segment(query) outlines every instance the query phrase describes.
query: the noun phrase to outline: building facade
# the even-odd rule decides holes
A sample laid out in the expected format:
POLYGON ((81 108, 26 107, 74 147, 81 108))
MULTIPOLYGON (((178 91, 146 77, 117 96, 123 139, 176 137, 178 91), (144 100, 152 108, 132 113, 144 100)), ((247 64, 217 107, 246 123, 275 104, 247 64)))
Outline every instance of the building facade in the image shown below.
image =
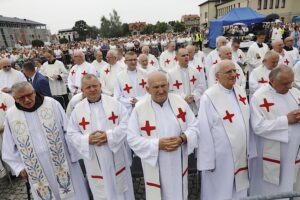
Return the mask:
POLYGON ((59 40, 63 38, 65 38, 70 42, 72 42, 79 36, 77 32, 72 29, 63 29, 59 30, 57 35, 58 39, 59 40))
POLYGON ((181 22, 183 22, 187 31, 190 32, 196 31, 199 30, 200 24, 200 19, 199 15, 183 15, 181 19, 181 22))
POLYGON ((2 48, 13 47, 17 44, 28 45, 30 45, 33 40, 41 40, 45 42, 49 42, 50 38, 50 31, 46 29, 46 25, 41 23, 26 19, 21 19, 14 17, 15 18, 1 16, 0 14, 0 47, 2 48))
POLYGON ((130 23, 128 24, 129 28, 129 32, 130 31, 132 35, 139 35, 140 33, 146 25, 146 22, 133 22, 135 23, 130 23))
POLYGON ((258 12, 264 15, 275 14, 279 15, 281 21, 286 22, 291 22, 292 18, 300 15, 300 8, 299 10, 300 0, 219 0, 215 1, 209 0, 199 5, 200 13, 200 25, 207 25, 209 21, 225 15, 229 12, 234 8, 245 7, 249 7, 258 12), (204 17, 202 20, 202 15, 204 17))

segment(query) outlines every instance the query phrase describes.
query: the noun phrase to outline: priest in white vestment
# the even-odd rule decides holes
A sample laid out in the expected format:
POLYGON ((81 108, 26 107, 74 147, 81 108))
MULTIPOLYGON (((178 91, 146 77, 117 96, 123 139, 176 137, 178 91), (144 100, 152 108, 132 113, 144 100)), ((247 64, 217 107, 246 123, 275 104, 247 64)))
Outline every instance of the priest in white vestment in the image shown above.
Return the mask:
MULTIPOLYGON (((2 155, 2 145, 4 128, 4 124, 6 112, 8 109, 14 105, 14 100, 12 96, 1 91, 0 92, 0 155, 2 155)), ((4 177, 7 174, 7 170, 9 170, 2 161, 2 159, 0 159, 0 178, 4 177)))
POLYGON ((94 200, 133 200, 134 198, 132 179, 131 175, 129 162, 124 143, 126 139, 126 132, 128 117, 126 109, 117 101, 111 97, 101 93, 101 84, 95 75, 88 74, 82 80, 82 91, 86 98, 79 102, 72 113, 68 127, 67 138, 80 153, 84 160, 87 176, 94 200))
POLYGON ((79 93, 78 93, 71 98, 71 100, 70 100, 66 110, 66 115, 69 120, 70 117, 72 112, 78 103, 85 98, 84 94, 81 92, 79 93))
POLYGON ((261 65, 253 70, 250 75, 249 78, 249 86, 250 94, 251 98, 252 96, 256 90, 265 85, 269 83, 269 74, 271 71, 273 69, 278 66, 279 58, 279 54, 273 51, 268 51, 265 55, 262 62, 262 65, 261 65))
POLYGON ((75 51, 73 57, 75 65, 72 67, 69 73, 67 81, 68 87, 72 95, 74 95, 80 92, 81 90, 81 78, 87 74, 96 74, 96 70, 94 66, 89 63, 85 61, 85 56, 82 51, 75 51))
MULTIPOLYGON (((243 70, 232 58, 232 50, 230 47, 226 46, 223 46, 219 48, 219 56, 221 60, 219 61, 225 60, 229 60, 233 62, 235 66, 236 72, 236 84, 240 86, 245 89, 246 87, 246 78, 244 74, 243 70)), ((207 80, 208 82, 208 87, 210 87, 216 83, 217 83, 217 80, 215 75, 217 71, 216 70, 218 64, 213 64, 215 65, 212 65, 208 74, 207 80)))
POLYGON ((201 80, 205 80, 205 86, 204 92, 207 88, 207 83, 205 74, 204 63, 203 65, 204 57, 204 53, 199 50, 198 53, 195 53, 196 49, 197 48, 193 45, 187 45, 186 49, 188 50, 189 57, 189 61, 188 65, 196 69, 200 74, 200 76, 201 80))
POLYGON ((246 66, 247 62, 246 64, 247 59, 245 54, 240 48, 240 40, 236 39, 238 38, 233 38, 231 42, 232 53, 232 57, 234 61, 235 61, 241 66, 246 66))
POLYGON ((293 70, 294 72, 294 87, 295 87, 300 90, 300 61, 298 61, 294 66, 293 70))
POLYGON ((189 65, 189 54, 187 49, 179 48, 176 57, 177 57, 178 63, 175 68, 171 70, 167 73, 169 85, 170 92, 180 95, 188 104, 195 115, 197 114, 199 109, 200 99, 202 95, 206 89, 206 83, 205 79, 201 75, 198 70, 189 65))
POLYGON ((262 63, 262 61, 266 52, 269 51, 269 47, 264 42, 266 37, 266 33, 263 31, 261 31, 257 33, 256 38, 257 38, 255 43, 252 44, 249 48, 247 52, 247 59, 249 67, 249 72, 251 73, 254 68, 259 67, 262 63))
POLYGON ((11 88, 13 84, 22 81, 27 81, 26 77, 25 76, 22 72, 16 70, 11 67, 11 61, 9 60, 10 59, 4 58, 0 60, 0 90, 3 92, 7 93, 11 93, 11 88))
POLYGON ((188 172, 188 155, 192 153, 197 143, 197 134, 198 136, 197 122, 193 113, 186 102, 180 96, 173 94, 168 94, 168 84, 166 76, 161 72, 152 72, 149 76, 147 82, 147 92, 150 94, 145 98, 137 103, 129 120, 127 136, 128 143, 130 147, 141 159, 144 175, 146 194, 146 200, 188 200, 188 188, 187 184, 188 172))
POLYGON ((103 60, 103 55, 101 51, 99 50, 95 52, 95 57, 96 59, 92 62, 92 66, 93 64, 96 70, 96 75, 99 79, 100 78, 100 74, 101 70, 105 67, 108 67, 109 64, 103 60))
POLYGON ((167 72, 175 66, 177 62, 176 57, 175 45, 176 46, 175 42, 171 41, 168 44, 167 49, 161 53, 160 58, 159 56, 160 68, 165 72, 167 72))
POLYGON ((249 149, 249 123, 250 115, 249 106, 244 88, 235 84, 236 80, 236 69, 233 61, 224 60, 217 64, 216 75, 218 83, 208 88, 201 98, 200 107, 198 115, 199 127, 200 134, 198 140, 197 166, 198 170, 202 171, 201 182, 201 200, 220 200, 246 197, 249 186, 248 174, 248 158, 253 156, 249 149))
POLYGON ((299 50, 295 47, 294 46, 294 38, 292 37, 288 37, 284 39, 284 44, 285 44, 284 48, 289 55, 293 58, 294 62, 293 64, 295 65, 300 59, 299 50))
POLYGON ((138 58, 138 67, 146 71, 148 72, 146 73, 150 73, 154 71, 157 71, 158 69, 154 67, 150 64, 149 64, 148 60, 148 56, 145 54, 140 54, 138 58))
POLYGON ((141 53, 147 55, 148 59, 148 63, 157 70, 160 69, 159 63, 157 59, 154 55, 150 54, 150 51, 149 46, 143 46, 141 51, 143 52, 141 53))
POLYGON ((226 46, 228 42, 226 38, 224 36, 220 36, 216 38, 216 49, 212 50, 206 57, 204 61, 205 67, 206 75, 208 75, 210 70, 211 66, 218 63, 221 60, 219 56, 219 48, 223 47, 221 46, 226 46))
POLYGON ((31 84, 27 82, 20 82, 12 85, 12 94, 16 102, 14 106, 7 111, 4 129, 2 152, 3 159, 11 168, 15 172, 16 176, 20 176, 24 178, 28 178, 31 187, 31 191, 34 199, 70 199, 79 200, 88 199, 88 194, 83 175, 78 162, 79 156, 76 150, 65 140, 65 136, 67 121, 65 114, 60 104, 52 98, 42 96, 35 92, 31 84))
POLYGON ((293 68, 294 64, 294 60, 292 56, 288 53, 287 52, 283 47, 284 47, 284 44, 282 40, 280 39, 276 40, 275 39, 272 43, 272 47, 273 47, 272 51, 274 51, 278 53, 279 55, 279 64, 283 64, 288 66, 292 68, 293 68))
POLYGON ((269 76, 270 84, 263 86, 255 92, 251 100, 251 125, 253 130, 256 135, 257 150, 258 156, 253 161, 253 168, 251 180, 250 195, 267 195, 285 192, 289 192, 293 191, 300 192, 300 177, 299 173, 300 157, 299 147, 300 145, 300 111, 299 107, 300 103, 300 91, 292 86, 294 79, 293 70, 285 65, 280 65, 272 70, 269 76))
POLYGON ((63 98, 64 106, 65 109, 69 101, 67 92, 66 81, 68 74, 68 73, 64 65, 61 61, 54 59, 54 55, 52 50, 48 50, 44 52, 44 57, 45 57, 47 61, 42 65, 39 71, 40 73, 48 79, 51 93, 54 97, 59 98, 63 98))
POLYGON ((123 66, 118 63, 117 60, 117 52, 113 50, 109 50, 106 57, 109 65, 106 67, 102 68, 102 69, 100 72, 100 80, 102 87, 102 89, 103 93, 109 95, 109 96, 113 96, 114 94, 114 90, 116 83, 117 75, 123 70, 123 66))
POLYGON ((125 106, 130 114, 132 110, 137 102, 143 98, 146 94, 146 83, 148 73, 144 70, 140 68, 137 68, 137 56, 135 52, 131 51, 130 51, 126 53, 125 57, 125 61, 127 68, 128 69, 124 70, 118 74, 115 87, 114 94, 115 98, 125 106))

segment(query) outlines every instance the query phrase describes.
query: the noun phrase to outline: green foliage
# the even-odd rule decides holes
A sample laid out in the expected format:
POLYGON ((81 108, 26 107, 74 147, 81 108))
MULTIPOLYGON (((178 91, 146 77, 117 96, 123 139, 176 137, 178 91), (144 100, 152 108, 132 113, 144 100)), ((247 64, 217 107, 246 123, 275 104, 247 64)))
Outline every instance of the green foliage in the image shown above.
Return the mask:
POLYGON ((85 21, 83 20, 78 20, 80 21, 76 21, 74 26, 73 29, 73 30, 77 32, 79 36, 78 40, 81 41, 82 41, 86 40, 87 36, 87 34, 89 27, 85 21))
POLYGON ((168 24, 164 22, 160 22, 158 21, 155 26, 155 32, 158 33, 165 33, 168 29, 168 24))
POLYGON ((172 25, 172 26, 174 30, 174 32, 181 32, 185 31, 185 27, 183 22, 177 21, 172 25))
POLYGON ((69 42, 67 38, 63 37, 64 38, 60 38, 59 41, 60 44, 65 44, 69 42))
POLYGON ((44 42, 40 40, 33 40, 32 43, 32 47, 43 47, 44 46, 44 42))
MULTIPOLYGON (((101 20, 100 31, 100 35, 103 37, 120 37, 124 35, 122 22, 120 20, 120 15, 119 17, 116 10, 112 10, 114 11, 108 15, 110 15, 110 18, 108 19, 104 16, 102 16, 101 20)), ((129 29, 128 30, 129 32, 129 29)))

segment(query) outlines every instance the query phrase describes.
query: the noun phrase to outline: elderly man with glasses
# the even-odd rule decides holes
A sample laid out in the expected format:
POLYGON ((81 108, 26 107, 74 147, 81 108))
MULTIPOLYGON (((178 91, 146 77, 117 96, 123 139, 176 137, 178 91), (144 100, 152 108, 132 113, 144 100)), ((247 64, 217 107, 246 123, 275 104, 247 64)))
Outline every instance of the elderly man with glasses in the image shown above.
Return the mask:
POLYGON ((20 72, 16 70, 11 67, 11 63, 9 59, 5 58, 4 58, 0 60, 0 88, 2 92, 7 93, 11 93, 11 86, 15 83, 19 82, 20 81, 26 81, 26 78, 23 73, 20 72))

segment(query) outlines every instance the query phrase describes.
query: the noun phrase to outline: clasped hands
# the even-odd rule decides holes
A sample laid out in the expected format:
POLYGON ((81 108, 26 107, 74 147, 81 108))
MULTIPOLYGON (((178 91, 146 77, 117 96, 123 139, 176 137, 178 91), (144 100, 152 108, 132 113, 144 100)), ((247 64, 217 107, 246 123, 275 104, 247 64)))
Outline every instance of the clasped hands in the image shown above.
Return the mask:
POLYGON ((159 141, 159 150, 161 150, 169 152, 174 151, 183 144, 183 143, 187 141, 187 139, 185 135, 183 133, 181 136, 173 137, 168 137, 160 138, 159 141))
POLYGON ((103 144, 107 143, 107 136, 106 132, 98 130, 94 132, 89 135, 89 144, 94 145, 101 146, 103 144))

